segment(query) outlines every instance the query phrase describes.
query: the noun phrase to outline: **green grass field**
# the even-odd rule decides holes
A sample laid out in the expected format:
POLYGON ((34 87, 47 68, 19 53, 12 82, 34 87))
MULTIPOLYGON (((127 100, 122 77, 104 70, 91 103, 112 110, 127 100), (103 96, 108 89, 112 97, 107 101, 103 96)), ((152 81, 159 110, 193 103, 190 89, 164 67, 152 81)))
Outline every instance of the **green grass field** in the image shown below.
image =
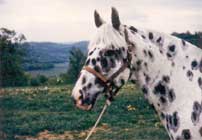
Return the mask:
MULTIPOLYGON (((5 136, 10 140, 18 139, 23 140, 27 139, 32 140, 83 140, 94 123, 101 110, 104 103, 104 98, 100 99, 93 110, 88 112, 76 109, 74 106, 70 96, 71 92, 72 86, 59 86, 57 87, 49 87, 47 90, 42 87, 34 88, 10 88, 0 92, 1 93, 0 102, 0 107, 3 113, 3 118, 1 119, 2 129, 5 136)), ((167 140, 169 139, 163 127, 159 122, 158 116, 156 115, 154 111, 143 97, 142 93, 135 88, 135 86, 130 85, 126 85, 120 92, 113 103, 107 110, 98 127, 90 139, 91 140, 167 140)))

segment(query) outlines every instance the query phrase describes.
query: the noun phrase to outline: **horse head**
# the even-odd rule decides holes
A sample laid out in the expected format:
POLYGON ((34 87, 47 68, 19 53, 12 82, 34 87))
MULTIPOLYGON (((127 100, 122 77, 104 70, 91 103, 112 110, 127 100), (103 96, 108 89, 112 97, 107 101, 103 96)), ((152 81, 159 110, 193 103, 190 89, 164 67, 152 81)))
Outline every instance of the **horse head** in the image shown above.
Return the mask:
POLYGON ((98 96, 105 92, 110 93, 106 97, 110 100, 112 100, 112 94, 115 94, 124 84, 129 79, 130 73, 129 62, 130 64, 130 51, 129 46, 133 44, 128 43, 127 34, 127 30, 125 25, 122 25, 119 19, 119 15, 116 9, 112 7, 112 11, 111 18, 112 24, 108 24, 104 22, 104 21, 100 16, 96 10, 94 13, 95 24, 97 28, 97 33, 94 39, 90 41, 88 48, 88 55, 84 67, 81 71, 78 79, 72 92, 72 96, 77 107, 84 110, 90 110, 94 105, 98 96))

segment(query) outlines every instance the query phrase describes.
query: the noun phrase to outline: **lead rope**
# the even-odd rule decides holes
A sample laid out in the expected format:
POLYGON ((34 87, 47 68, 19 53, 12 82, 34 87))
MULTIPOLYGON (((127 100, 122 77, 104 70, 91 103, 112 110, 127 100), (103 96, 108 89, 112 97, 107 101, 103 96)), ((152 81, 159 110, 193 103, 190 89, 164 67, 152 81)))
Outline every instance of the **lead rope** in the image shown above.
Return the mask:
POLYGON ((106 105, 104 105, 102 110, 97 120, 94 125, 91 129, 86 138, 84 139, 87 140, 88 140, 94 131, 101 119, 108 106, 110 106, 111 102, 108 100, 107 99, 105 104, 106 105))

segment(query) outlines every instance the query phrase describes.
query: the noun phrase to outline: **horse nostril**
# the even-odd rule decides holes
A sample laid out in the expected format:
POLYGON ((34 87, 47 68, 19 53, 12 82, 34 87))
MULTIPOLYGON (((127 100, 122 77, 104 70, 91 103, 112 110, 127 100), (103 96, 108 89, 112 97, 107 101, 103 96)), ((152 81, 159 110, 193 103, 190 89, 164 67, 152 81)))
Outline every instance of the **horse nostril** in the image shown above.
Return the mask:
POLYGON ((83 94, 81 94, 78 99, 82 100, 83 98, 83 94))

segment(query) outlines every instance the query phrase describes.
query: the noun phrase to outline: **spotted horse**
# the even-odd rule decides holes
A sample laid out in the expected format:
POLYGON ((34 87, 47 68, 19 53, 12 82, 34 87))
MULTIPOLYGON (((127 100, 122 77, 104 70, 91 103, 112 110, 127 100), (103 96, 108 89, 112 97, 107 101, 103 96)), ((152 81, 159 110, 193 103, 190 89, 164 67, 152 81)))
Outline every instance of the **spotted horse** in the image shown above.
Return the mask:
MULTIPOLYGON (((79 77, 72 92, 72 96, 77 107, 81 109, 88 110, 92 109, 98 96, 105 92, 110 90, 112 94, 117 92, 127 81, 135 82, 142 90, 145 97, 148 101, 155 109, 160 117, 161 121, 165 127, 171 140, 202 140, 202 50, 187 42, 174 36, 150 30, 146 30, 127 25, 121 24, 117 10, 113 7, 111 16, 112 24, 105 23, 98 13, 94 12, 95 23, 98 29, 94 39, 90 41, 88 48, 88 54, 84 69, 81 70, 79 77)), ((109 100, 113 100, 112 95, 105 95, 109 100)))

